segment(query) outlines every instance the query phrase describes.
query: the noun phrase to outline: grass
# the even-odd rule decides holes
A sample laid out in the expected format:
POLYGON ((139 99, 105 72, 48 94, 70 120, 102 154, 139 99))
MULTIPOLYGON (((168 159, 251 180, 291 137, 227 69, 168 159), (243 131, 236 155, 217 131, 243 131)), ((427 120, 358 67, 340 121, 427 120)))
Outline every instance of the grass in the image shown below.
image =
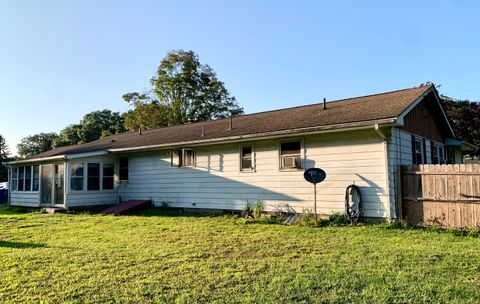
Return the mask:
POLYGON ((231 216, 188 216, 160 210, 153 210, 130 216, 115 217, 84 213, 47 215, 0 207, 0 298, 2 303, 16 302, 27 303, 182 303, 205 302, 230 303, 346 303, 477 303, 480 298, 480 238, 422 229, 396 229, 386 225, 313 228, 249 223, 231 216))

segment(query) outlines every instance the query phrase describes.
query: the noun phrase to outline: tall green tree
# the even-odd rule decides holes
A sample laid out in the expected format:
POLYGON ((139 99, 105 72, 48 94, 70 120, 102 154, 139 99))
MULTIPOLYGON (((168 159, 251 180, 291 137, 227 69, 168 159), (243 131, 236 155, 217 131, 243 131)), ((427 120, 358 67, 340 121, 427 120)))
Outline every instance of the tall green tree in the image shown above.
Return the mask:
MULTIPOLYGON (((468 100, 458 100, 445 96, 441 96, 442 104, 451 123, 457 137, 468 142, 475 144, 476 146, 480 146, 480 102, 472 102, 468 100)), ((473 156, 480 156, 480 149, 470 154, 473 156)))
POLYGON ((134 109, 125 114, 126 128, 133 131, 140 126, 149 128, 181 124, 191 122, 218 119, 242 114, 243 110, 237 103, 235 97, 231 96, 229 92, 225 87, 223 82, 218 79, 216 74, 210 66, 200 63, 198 56, 192 51, 177 50, 169 52, 160 63, 155 76, 151 79, 152 95, 136 93, 130 93, 123 96, 124 100, 132 104, 134 109))
POLYGON ((82 141, 80 135, 82 126, 79 124, 71 124, 62 130, 59 135, 53 142, 52 147, 55 148, 72 145, 78 144, 82 141))
POLYGON ((41 133, 28 136, 22 139, 20 143, 17 145, 18 153, 21 157, 25 157, 38 154, 52 149, 54 140, 58 138, 57 134, 53 132, 49 133, 41 133))
POLYGON ((7 181, 8 177, 8 172, 6 166, 2 165, 2 162, 7 161, 9 153, 9 149, 3 136, 1 134, 0 136, 0 182, 2 182, 7 181))
POLYGON ((80 123, 81 127, 79 134, 82 143, 90 142, 109 135, 120 133, 125 131, 124 124, 124 120, 122 116, 117 112, 113 112, 110 110, 105 109, 101 111, 96 111, 89 113, 85 115, 80 123))
POLYGON ((54 140, 53 144, 53 148, 90 142, 106 136, 123 132, 126 130, 124 126, 124 117, 118 112, 113 112, 110 110, 104 109, 106 110, 96 111, 84 115, 79 124, 73 124, 68 126, 61 131, 57 139, 54 140))

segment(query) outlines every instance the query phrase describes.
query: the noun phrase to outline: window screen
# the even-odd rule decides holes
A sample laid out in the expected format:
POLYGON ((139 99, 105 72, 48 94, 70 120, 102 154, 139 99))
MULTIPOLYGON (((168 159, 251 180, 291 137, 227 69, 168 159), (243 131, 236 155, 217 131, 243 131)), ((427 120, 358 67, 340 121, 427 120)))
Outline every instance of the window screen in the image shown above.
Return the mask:
POLYGON ((120 180, 127 181, 129 178, 129 162, 128 158, 120 158, 119 178, 120 180))
POLYGON ((103 167, 103 190, 110 190, 114 188, 114 165, 112 164, 104 164, 103 167))
POLYGON ((241 170, 252 170, 253 168, 253 159, 252 154, 253 156, 252 150, 253 150, 251 146, 245 146, 241 148, 241 170))
POLYGON ((71 190, 74 190, 79 191, 83 190, 83 183, 84 171, 83 164, 72 164, 71 169, 71 173, 70 186, 71 190))
POLYGON ((96 163, 88 163, 87 170, 87 190, 90 191, 100 190, 100 164, 96 163))

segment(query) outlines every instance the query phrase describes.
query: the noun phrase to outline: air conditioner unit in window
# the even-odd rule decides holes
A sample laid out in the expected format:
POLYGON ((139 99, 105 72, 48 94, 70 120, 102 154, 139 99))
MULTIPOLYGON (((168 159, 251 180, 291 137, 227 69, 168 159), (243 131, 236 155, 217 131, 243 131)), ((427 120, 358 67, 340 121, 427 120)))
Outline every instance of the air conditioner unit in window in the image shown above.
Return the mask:
POLYGON ((282 168, 300 168, 300 158, 297 156, 285 156, 281 158, 282 164, 282 168))

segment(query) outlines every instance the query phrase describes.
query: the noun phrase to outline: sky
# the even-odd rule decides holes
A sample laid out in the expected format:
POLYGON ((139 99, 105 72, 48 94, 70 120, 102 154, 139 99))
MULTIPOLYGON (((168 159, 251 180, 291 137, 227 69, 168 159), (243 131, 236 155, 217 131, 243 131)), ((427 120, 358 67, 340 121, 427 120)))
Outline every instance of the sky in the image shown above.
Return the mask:
POLYGON ((78 123, 85 113, 105 109, 123 112, 130 108, 120 97, 129 92, 149 90, 149 80, 154 74, 161 59, 171 50, 183 49, 196 51, 202 63, 210 65, 247 113, 251 113, 318 102, 325 98, 331 100, 352 97, 417 86, 428 81, 441 85, 439 93, 460 99, 480 100, 480 83, 478 79, 480 68, 480 1, 474 1, 265 1, 97 1, 47 1, 0 0, 0 134, 4 136, 12 154, 16 154, 16 146, 23 137, 40 132, 58 132, 69 124, 78 123))

